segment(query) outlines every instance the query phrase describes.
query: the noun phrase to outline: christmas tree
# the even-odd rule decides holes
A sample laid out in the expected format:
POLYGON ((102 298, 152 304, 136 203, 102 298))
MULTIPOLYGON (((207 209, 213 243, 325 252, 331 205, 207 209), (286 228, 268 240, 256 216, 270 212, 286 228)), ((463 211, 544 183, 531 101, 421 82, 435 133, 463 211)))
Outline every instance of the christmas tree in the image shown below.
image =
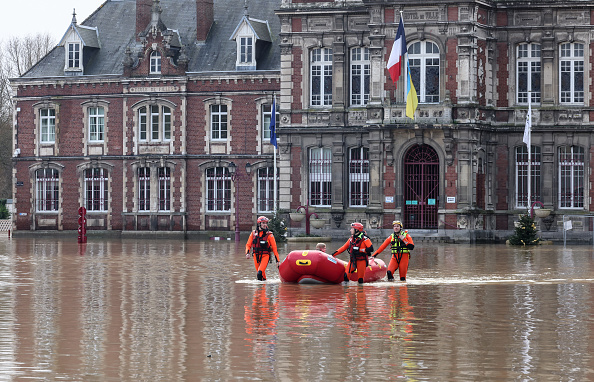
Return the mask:
POLYGON ((541 239, 537 235, 536 225, 535 227, 534 219, 527 214, 523 215, 520 215, 520 220, 516 225, 514 234, 510 237, 509 242, 512 245, 537 245, 541 239))

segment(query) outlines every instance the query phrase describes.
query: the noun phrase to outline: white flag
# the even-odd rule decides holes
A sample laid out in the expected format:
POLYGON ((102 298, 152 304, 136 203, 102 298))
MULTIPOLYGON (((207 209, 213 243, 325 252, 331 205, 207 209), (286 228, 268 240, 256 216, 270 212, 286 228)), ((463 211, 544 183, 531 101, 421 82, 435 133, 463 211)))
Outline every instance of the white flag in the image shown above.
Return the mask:
POLYGON ((531 128, 532 124, 531 109, 531 96, 529 91, 528 96, 528 102, 529 106, 526 118, 525 129, 523 139, 523 141, 528 147, 530 150, 531 140, 531 128))

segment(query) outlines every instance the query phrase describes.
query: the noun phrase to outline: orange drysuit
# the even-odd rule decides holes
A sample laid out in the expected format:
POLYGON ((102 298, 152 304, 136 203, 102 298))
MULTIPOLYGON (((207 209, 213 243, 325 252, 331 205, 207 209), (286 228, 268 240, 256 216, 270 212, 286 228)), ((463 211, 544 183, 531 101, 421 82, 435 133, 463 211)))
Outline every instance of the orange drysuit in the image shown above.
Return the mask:
POLYGON ((261 272, 262 280, 266 280, 266 276, 265 271, 270 259, 270 253, 272 252, 275 256, 277 264, 280 260, 275 239, 271 231, 256 230, 258 231, 252 231, 248 239, 246 246, 246 255, 253 248, 253 258, 255 267, 258 273, 261 272))
POLYGON ((331 255, 335 256, 347 250, 350 255, 350 260, 346 270, 349 278, 352 273, 357 272, 357 277, 360 281, 364 278, 365 270, 368 263, 368 256, 374 250, 370 239, 362 232, 359 232, 349 238, 349 240, 335 252, 331 255))
POLYGON ((375 257, 385 249, 389 245, 391 245, 391 250, 392 256, 388 266, 388 270, 392 275, 398 268, 401 281, 405 281, 409 263, 410 255, 410 250, 414 248, 414 243, 412 238, 407 231, 401 231, 398 233, 394 232, 387 238, 373 255, 375 257))

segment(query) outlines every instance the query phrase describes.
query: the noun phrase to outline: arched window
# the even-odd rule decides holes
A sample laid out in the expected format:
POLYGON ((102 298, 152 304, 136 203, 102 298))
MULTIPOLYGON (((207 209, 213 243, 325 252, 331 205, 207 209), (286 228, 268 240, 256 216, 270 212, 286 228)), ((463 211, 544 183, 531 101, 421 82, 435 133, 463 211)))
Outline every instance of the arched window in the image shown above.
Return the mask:
POLYGON ((530 44, 520 44, 517 48, 517 103, 522 104, 528 104, 528 91, 531 95, 531 103, 541 103, 541 45, 539 44, 532 43, 530 44))
POLYGON ((370 65, 369 48, 365 47, 359 47, 351 49, 351 105, 356 106, 366 105, 369 101, 370 87, 370 65))
POLYGON ((108 171, 103 168, 91 168, 85 170, 84 175, 85 179, 85 203, 87 211, 108 211, 108 171))
POLYGON ((584 44, 578 43, 566 43, 560 45, 560 103, 584 103, 584 44))
POLYGON ((139 138, 140 141, 169 141, 171 138, 171 120, 172 116, 170 107, 165 106, 151 105, 138 108, 139 138))
POLYGON ((407 49, 409 58, 410 74, 419 99, 419 103, 435 103, 439 102, 440 83, 440 55, 439 48, 434 42, 427 41, 411 43, 407 49))
POLYGON ((152 51, 150 55, 150 73, 153 74, 160 74, 161 72, 161 54, 157 51, 152 51))
POLYGON ((329 48, 318 48, 311 51, 311 85, 310 89, 311 93, 311 106, 332 106, 332 85, 333 63, 333 50, 329 48))
POLYGON ((35 173, 36 179, 36 210, 39 212, 58 211, 59 193, 59 174, 56 169, 48 168, 37 169, 35 173))
POLYGON ((207 211, 211 212, 218 211, 230 211, 231 207, 231 177, 227 167, 214 167, 206 169, 207 207, 207 211))

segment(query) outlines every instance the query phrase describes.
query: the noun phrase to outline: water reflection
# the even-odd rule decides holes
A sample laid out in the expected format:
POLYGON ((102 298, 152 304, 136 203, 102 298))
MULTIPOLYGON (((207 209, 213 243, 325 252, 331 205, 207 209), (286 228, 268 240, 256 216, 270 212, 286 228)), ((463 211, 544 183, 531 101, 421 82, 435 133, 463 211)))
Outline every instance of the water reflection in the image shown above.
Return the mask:
MULTIPOLYGON (((265 284, 254 279, 252 263, 243 256, 243 243, 206 241, 140 240, 92 240, 82 246, 70 240, 20 238, 0 241, 0 380, 32 379, 59 380, 177 381, 254 379, 259 380, 335 380, 356 381, 401 379, 408 380, 594 380, 592 353, 593 319, 594 252, 588 247, 541 247, 527 250, 498 246, 419 245, 412 258, 407 283, 381 281, 373 284, 299 285, 281 284, 274 266, 265 284)), ((296 249, 284 247, 281 254, 296 249)))

